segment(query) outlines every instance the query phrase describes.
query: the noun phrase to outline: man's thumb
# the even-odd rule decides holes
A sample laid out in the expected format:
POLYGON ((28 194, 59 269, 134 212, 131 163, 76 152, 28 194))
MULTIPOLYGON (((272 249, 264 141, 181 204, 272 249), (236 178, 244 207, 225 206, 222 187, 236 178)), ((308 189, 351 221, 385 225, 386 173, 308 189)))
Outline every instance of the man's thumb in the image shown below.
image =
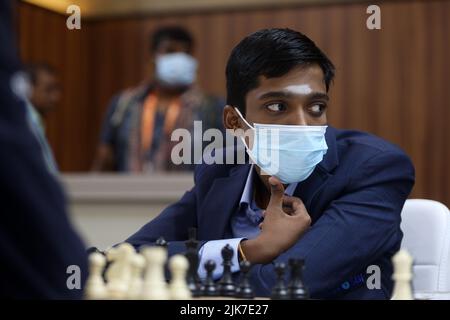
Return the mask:
POLYGON ((282 201, 284 193, 284 188, 280 180, 275 177, 271 176, 268 181, 270 185, 271 191, 271 195, 268 207, 277 207, 282 208, 282 201))

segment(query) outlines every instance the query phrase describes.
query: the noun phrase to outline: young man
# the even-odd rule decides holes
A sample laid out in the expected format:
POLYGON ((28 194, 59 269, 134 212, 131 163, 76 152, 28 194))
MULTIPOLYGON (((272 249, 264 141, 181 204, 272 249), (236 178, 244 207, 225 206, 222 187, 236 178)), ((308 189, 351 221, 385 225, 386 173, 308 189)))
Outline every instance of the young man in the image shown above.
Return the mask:
POLYGON ((178 128, 186 129, 192 132, 194 127, 194 120, 202 121, 203 129, 214 128, 222 128, 221 115, 224 104, 222 100, 204 93, 195 85, 196 74, 198 62, 193 56, 194 48, 194 42, 192 36, 183 28, 175 26, 167 26, 159 29, 153 34, 150 45, 152 62, 154 66, 155 73, 152 81, 137 88, 126 90, 113 98, 104 121, 101 137, 93 167, 93 171, 148 172, 183 170, 192 170, 192 165, 176 165, 170 161, 171 151, 176 142, 171 141, 171 133, 178 128))
MULTIPOLYGON (((255 264, 251 272, 251 281, 258 295, 269 295, 276 281, 273 263, 286 262, 291 258, 305 259, 304 281, 313 298, 372 299, 389 299, 392 291, 392 270, 391 257, 399 250, 402 237, 400 226, 400 213, 414 183, 414 168, 408 157, 397 147, 372 135, 355 131, 338 130, 327 125, 328 90, 334 75, 334 66, 321 50, 305 35, 288 29, 270 29, 257 32, 242 40, 232 51, 227 67, 227 104, 222 115, 226 129, 251 129, 256 140, 243 139, 254 164, 220 165, 199 165, 195 172, 195 186, 178 202, 164 210, 160 215, 127 240, 135 246, 151 243, 161 235, 169 241, 169 254, 185 251, 183 243, 189 227, 197 227, 201 246, 200 250, 201 264, 212 258, 220 266, 220 250, 228 242, 234 249, 233 271, 239 271, 238 259, 246 259, 255 264), (378 266, 381 272, 381 288, 370 290, 366 284, 367 268, 372 265, 378 266), (279 142, 264 144, 264 130, 277 129, 279 142), (264 158, 263 151, 269 151, 278 157, 264 158), (272 168, 269 163, 279 165, 272 168)), ((217 269, 216 277, 220 277, 221 268, 217 269)))

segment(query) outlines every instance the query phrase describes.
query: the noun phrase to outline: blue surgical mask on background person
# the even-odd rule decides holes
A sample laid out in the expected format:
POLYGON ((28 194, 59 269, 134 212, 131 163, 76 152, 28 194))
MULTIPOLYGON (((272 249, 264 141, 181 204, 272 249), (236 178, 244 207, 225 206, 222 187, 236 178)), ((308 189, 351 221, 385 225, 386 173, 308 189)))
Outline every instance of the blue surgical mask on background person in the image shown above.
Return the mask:
POLYGON ((328 147, 325 138, 326 126, 279 125, 271 124, 259 124, 255 123, 253 127, 246 121, 238 109, 234 108, 242 119, 254 132, 252 147, 247 145, 244 137, 241 135, 241 140, 245 145, 247 153, 254 163, 265 173, 279 178, 283 184, 287 184, 304 181, 309 177, 316 167, 322 160, 327 151, 328 147))
POLYGON ((188 86, 194 83, 196 76, 198 64, 197 60, 189 54, 178 52, 177 53, 163 54, 156 57, 156 76, 158 80, 162 83, 166 85, 175 87, 182 86, 188 86))

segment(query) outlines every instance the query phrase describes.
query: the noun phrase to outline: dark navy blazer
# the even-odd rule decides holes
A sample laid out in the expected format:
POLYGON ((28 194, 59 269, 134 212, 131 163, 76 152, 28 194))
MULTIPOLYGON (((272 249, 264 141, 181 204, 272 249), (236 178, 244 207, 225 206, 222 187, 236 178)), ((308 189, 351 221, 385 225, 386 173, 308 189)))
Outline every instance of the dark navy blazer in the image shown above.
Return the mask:
MULTIPOLYGON (((399 250, 402 238, 400 212, 414 184, 414 168, 408 156, 397 147, 377 137, 363 132, 339 130, 329 127, 325 136, 329 149, 323 160, 308 179, 299 183, 293 195, 302 199, 312 219, 312 226, 296 244, 277 258, 274 262, 281 261, 287 262, 290 257, 305 258, 304 280, 313 298, 358 299, 383 299, 390 298, 393 283, 391 257, 399 250), (369 265, 377 265, 381 272, 381 289, 367 289, 366 280, 373 272, 366 272, 369 265)), ((144 226, 126 241, 136 246, 152 243, 161 235, 170 241, 169 255, 186 251, 182 241, 187 239, 188 227, 197 227, 199 240, 204 241, 231 238, 230 218, 237 209, 249 170, 250 164, 234 165, 205 165, 197 166, 194 176, 195 186, 176 203, 168 207, 156 218, 144 226)), ((253 266, 251 281, 258 295, 268 295, 275 282, 274 263, 253 266)))
MULTIPOLYGON (((82 297, 82 290, 76 288, 68 289, 67 282, 69 276, 76 273, 67 273, 69 266, 76 265, 81 269, 80 284, 82 289, 87 276, 87 258, 84 245, 73 229, 66 213, 66 202, 60 185, 48 170, 38 142, 27 124, 25 104, 11 91, 12 78, 20 68, 13 42, 14 36, 11 29, 11 12, 10 1, 0 1, 0 171, 0 297, 35 299, 77 299, 82 297)), ((68 283, 76 284, 75 280, 68 283)))

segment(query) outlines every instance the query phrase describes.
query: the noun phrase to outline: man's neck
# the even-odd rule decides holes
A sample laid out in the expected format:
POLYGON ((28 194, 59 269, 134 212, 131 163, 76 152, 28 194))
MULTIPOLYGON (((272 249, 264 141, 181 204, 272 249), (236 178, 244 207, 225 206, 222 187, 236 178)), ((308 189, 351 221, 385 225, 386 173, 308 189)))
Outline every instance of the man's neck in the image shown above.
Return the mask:
POLYGON ((161 84, 156 84, 154 90, 154 91, 157 95, 159 99, 164 100, 170 100, 178 97, 182 94, 188 89, 186 88, 172 88, 159 85, 161 84))
POLYGON ((269 176, 267 175, 262 175, 259 167, 255 165, 254 169, 257 173, 258 174, 254 175, 253 183, 254 197, 255 201, 259 208, 266 208, 268 205, 270 198, 270 186, 268 180, 269 176))
MULTIPOLYGON (((270 185, 268 181, 271 175, 264 174, 263 176, 259 167, 255 165, 254 168, 257 174, 254 177, 253 183, 254 197, 255 201, 259 208, 267 208, 271 196, 270 185)), ((286 190, 287 185, 283 185, 286 190)))

